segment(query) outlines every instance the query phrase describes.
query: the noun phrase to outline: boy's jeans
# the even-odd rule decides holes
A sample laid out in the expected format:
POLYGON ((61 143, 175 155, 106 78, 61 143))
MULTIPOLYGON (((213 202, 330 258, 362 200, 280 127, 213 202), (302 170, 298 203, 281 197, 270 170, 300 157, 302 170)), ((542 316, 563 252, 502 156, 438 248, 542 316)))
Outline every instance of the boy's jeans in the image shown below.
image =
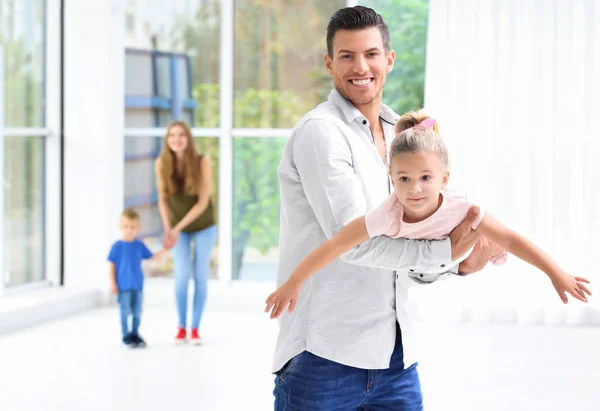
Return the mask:
POLYGON ((404 369, 402 344, 399 329, 395 347, 393 352, 389 369, 381 370, 366 370, 343 365, 317 356, 307 351, 303 352, 290 360, 281 370, 276 373, 274 393, 275 399, 275 411, 416 411, 423 411, 422 394, 416 364, 404 369))
POLYGON ((188 287, 192 272, 192 262, 193 264, 194 296, 193 299, 193 312, 191 328, 195 329, 199 328, 206 301, 210 259, 212 251, 216 241, 217 233, 217 227, 214 225, 203 230, 191 233, 181 232, 178 241, 173 250, 176 301, 179 320, 179 327, 186 328, 187 324, 188 296, 188 287), (193 260, 190 252, 192 240, 194 244, 193 251, 193 260))
POLYGON ((125 291, 120 291, 118 295, 118 299, 120 306, 120 310, 121 324, 123 337, 130 333, 128 325, 128 319, 131 314, 132 320, 131 334, 138 334, 138 332, 141 320, 142 305, 143 295, 142 290, 127 290, 125 291))

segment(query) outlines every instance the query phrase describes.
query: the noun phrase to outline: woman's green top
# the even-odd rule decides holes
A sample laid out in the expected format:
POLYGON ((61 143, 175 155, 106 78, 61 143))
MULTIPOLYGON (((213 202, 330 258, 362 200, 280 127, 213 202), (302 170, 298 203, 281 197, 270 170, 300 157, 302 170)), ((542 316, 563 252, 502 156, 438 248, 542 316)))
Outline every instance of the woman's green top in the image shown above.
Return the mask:
MULTIPOLYGON (((198 201, 198 195, 190 195, 185 193, 184 183, 184 179, 183 178, 176 180, 176 193, 167 197, 169 206, 171 225, 173 227, 179 223, 189 211, 198 201)), ((181 230, 186 233, 201 231, 215 224, 214 209, 212 201, 210 197, 207 206, 203 212, 192 222, 186 227, 181 230)))

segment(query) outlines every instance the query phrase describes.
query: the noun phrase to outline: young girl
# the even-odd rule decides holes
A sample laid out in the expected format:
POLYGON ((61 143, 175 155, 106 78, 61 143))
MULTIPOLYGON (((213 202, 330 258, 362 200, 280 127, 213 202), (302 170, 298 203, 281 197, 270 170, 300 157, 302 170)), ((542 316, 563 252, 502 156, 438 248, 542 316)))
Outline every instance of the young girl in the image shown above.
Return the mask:
POLYGON ((156 161, 156 178, 159 198, 158 205, 165 232, 164 246, 167 250, 173 247, 174 269, 176 300, 179 320, 178 329, 175 339, 178 343, 185 342, 187 338, 188 287, 191 274, 192 262, 190 247, 193 240, 193 275, 194 283, 193 312, 190 341, 195 344, 200 344, 199 328, 206 300, 210 258, 216 240, 217 232, 211 198, 212 173, 209 159, 198 152, 194 144, 190 128, 185 122, 175 121, 168 128, 160 155, 156 161))
MULTIPOLYGON (((271 318, 278 318, 289 302, 289 311, 293 312, 303 283, 314 273, 354 247, 371 238, 381 235, 397 238, 427 239, 432 240, 447 237, 452 230, 462 222, 471 206, 464 195, 445 189, 449 178, 449 161, 447 149, 444 142, 438 133, 438 126, 434 120, 420 113, 407 113, 400 118, 396 126, 396 136, 390 150, 390 176, 395 192, 377 208, 347 224, 339 233, 318 247, 303 259, 287 281, 267 298, 265 312, 271 310, 271 318)), ((592 295, 585 283, 590 283, 587 279, 570 275, 559 268, 555 262, 534 244, 519 234, 508 229, 488 214, 481 211, 472 228, 504 249, 546 273, 564 303, 568 302, 565 292, 582 301, 587 302, 585 294, 592 295)), ((435 278, 429 281, 419 274, 410 273, 411 277, 420 282, 433 282, 435 278)), ((491 259, 495 263, 502 263, 505 252, 491 259)))

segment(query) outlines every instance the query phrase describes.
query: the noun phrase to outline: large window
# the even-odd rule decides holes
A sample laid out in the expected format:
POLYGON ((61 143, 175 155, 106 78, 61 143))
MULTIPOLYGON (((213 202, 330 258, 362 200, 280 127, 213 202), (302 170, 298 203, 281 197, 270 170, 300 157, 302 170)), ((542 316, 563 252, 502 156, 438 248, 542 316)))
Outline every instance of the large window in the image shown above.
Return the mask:
POLYGON ((44 231, 45 193, 44 175, 45 165, 45 131, 41 131, 45 124, 45 0, 0 0, 0 48, 2 55, 0 90, 3 110, 0 120, 0 142, 2 146, 0 162, 1 190, 1 213, 0 262, 2 275, 0 288, 40 281, 45 279, 44 231))

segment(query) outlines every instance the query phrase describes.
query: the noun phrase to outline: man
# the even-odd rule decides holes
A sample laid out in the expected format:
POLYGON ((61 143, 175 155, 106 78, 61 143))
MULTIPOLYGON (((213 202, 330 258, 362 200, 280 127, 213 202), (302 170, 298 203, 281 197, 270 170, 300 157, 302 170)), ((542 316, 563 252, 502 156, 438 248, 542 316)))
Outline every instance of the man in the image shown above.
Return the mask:
MULTIPOLYGON (((365 242, 317 273, 304 284, 294 312, 282 314, 273 367, 275 375, 275 410, 340 411, 365 409, 374 410, 422 410, 422 395, 417 372, 413 332, 404 309, 410 271, 426 274, 443 271, 458 273, 455 261, 468 252, 479 237, 470 227, 476 215, 472 210, 465 222, 454 230, 448 239, 440 241, 407 240, 378 237, 365 242)), ((389 30, 378 13, 368 8, 357 6, 339 10, 332 16, 327 29, 327 52, 324 58, 327 71, 333 78, 335 88, 327 100, 300 120, 286 145, 278 172, 281 192, 281 220, 279 285, 286 281, 294 267, 316 246, 334 235, 342 226, 380 204, 392 191, 388 176, 387 152, 394 135, 393 129, 398 116, 381 102, 386 76, 393 67, 395 52, 391 50, 389 30)), ((498 250, 482 242, 462 265, 461 272, 477 272, 498 250)))

